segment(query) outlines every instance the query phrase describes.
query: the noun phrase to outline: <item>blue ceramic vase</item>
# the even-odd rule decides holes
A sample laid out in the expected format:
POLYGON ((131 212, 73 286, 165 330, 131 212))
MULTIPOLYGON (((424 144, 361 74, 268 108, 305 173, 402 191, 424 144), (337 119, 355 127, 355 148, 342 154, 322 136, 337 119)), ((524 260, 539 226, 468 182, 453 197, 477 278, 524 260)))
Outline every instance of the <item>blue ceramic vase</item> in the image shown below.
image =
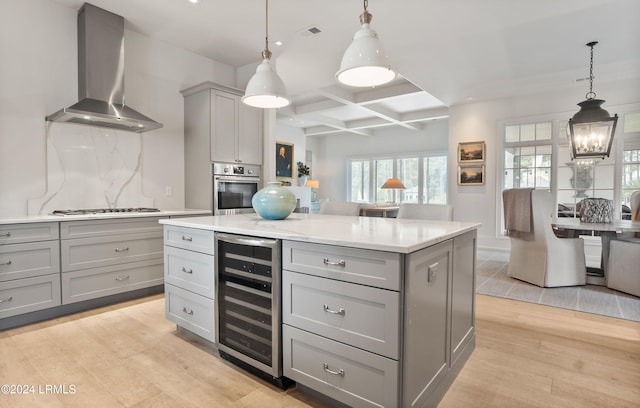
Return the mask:
POLYGON ((257 213, 263 218, 269 220, 282 220, 289 216, 296 206, 296 197, 292 192, 287 189, 282 187, 280 182, 268 182, 267 186, 257 192, 252 198, 252 206, 257 213))

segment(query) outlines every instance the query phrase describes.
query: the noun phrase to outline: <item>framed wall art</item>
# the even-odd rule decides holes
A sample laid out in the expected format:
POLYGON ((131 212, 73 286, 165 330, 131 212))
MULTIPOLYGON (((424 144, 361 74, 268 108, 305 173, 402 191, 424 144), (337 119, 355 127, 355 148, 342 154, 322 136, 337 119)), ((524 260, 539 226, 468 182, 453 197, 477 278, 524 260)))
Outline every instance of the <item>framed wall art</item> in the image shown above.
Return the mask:
POLYGON ((468 142, 458 143, 458 162, 463 163, 477 162, 481 162, 485 161, 485 141, 478 141, 476 142, 468 142))
POLYGON ((479 165, 462 165, 458 166, 458 185, 465 186, 484 185, 485 181, 485 167, 484 163, 479 165))
POLYGON ((276 178, 292 178, 293 176, 294 163, 293 150, 294 145, 292 143, 280 142, 276 142, 276 178))

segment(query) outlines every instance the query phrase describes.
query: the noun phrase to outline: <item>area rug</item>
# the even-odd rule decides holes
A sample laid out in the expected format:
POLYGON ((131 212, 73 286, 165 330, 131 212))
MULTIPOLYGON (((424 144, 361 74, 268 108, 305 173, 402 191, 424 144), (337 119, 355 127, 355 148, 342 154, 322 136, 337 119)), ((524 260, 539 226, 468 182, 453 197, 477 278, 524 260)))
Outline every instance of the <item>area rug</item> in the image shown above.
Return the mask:
POLYGON ((640 322, 640 298, 610 289, 604 286, 592 285, 552 288, 542 288, 507 276, 508 253, 479 250, 477 262, 476 293, 573 310, 640 322))

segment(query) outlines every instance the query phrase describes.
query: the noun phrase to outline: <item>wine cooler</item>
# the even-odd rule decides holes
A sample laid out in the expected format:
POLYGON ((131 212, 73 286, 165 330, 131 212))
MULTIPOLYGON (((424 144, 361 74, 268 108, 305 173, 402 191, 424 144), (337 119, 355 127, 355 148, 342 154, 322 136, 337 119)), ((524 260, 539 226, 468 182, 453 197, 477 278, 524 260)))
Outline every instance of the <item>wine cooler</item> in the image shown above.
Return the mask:
POLYGON ((215 238, 216 310, 217 322, 216 339, 220 356, 273 381, 285 389, 282 377, 280 287, 280 240, 216 233, 215 238))

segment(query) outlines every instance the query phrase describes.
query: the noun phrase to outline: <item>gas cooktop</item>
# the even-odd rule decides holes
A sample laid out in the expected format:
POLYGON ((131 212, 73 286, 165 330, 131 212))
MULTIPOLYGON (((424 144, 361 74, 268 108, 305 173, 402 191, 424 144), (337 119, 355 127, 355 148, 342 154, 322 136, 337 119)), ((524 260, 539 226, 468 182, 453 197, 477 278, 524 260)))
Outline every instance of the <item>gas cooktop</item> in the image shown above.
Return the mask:
POLYGON ((91 214, 124 213, 140 213, 159 212, 160 210, 156 208, 103 208, 101 209, 82 209, 60 210, 55 210, 50 214, 55 215, 84 215, 91 214))

